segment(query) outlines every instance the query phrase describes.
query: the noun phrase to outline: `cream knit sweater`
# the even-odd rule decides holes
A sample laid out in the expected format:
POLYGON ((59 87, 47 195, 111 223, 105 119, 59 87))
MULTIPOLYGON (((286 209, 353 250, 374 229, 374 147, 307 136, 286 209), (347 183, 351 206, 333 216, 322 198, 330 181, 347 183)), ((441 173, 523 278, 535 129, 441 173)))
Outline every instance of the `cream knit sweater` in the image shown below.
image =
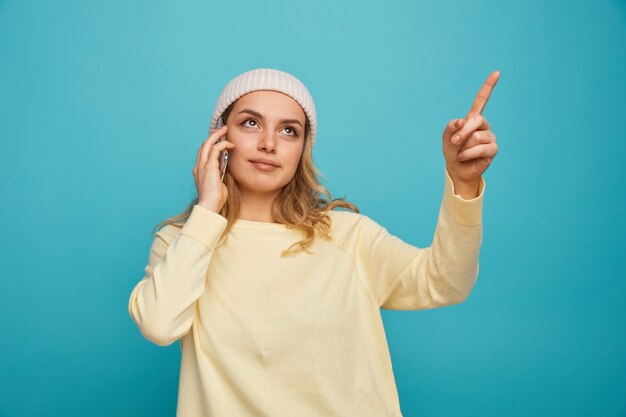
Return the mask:
POLYGON ((412 310, 433 308, 463 302, 472 289, 478 274, 478 260, 482 237, 482 208, 485 184, 482 179, 478 197, 467 201, 453 193, 453 184, 446 170, 444 193, 432 245, 421 249, 404 242, 366 216, 344 211, 332 211, 332 240, 317 239, 308 253, 281 258, 282 251, 301 238, 300 232, 280 224, 239 220, 234 225, 224 246, 215 247, 226 226, 225 218, 200 206, 194 206, 191 216, 182 228, 169 225, 160 230, 153 242, 144 276, 131 293, 128 307, 130 315, 145 338, 158 345, 166 346, 180 339, 182 352, 177 411, 177 417, 205 417, 267 416, 271 417, 402 416, 380 309, 412 310))

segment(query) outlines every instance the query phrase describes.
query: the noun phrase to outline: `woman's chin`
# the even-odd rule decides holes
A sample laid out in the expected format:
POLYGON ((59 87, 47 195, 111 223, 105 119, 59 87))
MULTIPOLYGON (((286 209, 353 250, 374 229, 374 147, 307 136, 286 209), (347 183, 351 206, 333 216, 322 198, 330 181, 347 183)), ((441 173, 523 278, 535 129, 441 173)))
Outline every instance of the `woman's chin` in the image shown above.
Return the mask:
POLYGON ((284 185, 273 182, 263 181, 258 181, 253 183, 246 183, 238 182, 239 188, 242 193, 253 194, 266 194, 269 196, 273 195, 278 194, 284 185))

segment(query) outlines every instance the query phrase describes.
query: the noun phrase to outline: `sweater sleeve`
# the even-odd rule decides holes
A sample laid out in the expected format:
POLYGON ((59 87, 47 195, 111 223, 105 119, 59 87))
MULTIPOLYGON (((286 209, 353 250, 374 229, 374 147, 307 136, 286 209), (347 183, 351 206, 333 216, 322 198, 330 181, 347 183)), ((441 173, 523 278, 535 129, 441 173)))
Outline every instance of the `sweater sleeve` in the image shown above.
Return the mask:
POLYGON ((476 281, 479 267, 478 260, 482 237, 482 207, 486 183, 482 177, 478 196, 472 199, 466 200, 455 194, 452 180, 445 169, 445 186, 432 246, 425 248, 415 247, 390 234, 387 230, 365 216, 360 235, 357 251, 357 261, 375 300, 381 308, 392 310, 412 310, 432 308, 460 303, 467 298, 476 281))
POLYGON ((131 293, 128 307, 131 318, 136 323, 144 337, 157 345, 166 346, 188 333, 193 321, 195 303, 204 292, 207 272, 214 251, 227 223, 224 217, 201 206, 195 204, 187 221, 180 230, 170 224, 158 232, 151 246, 144 276, 131 293), (177 234, 171 230, 179 230, 177 234))

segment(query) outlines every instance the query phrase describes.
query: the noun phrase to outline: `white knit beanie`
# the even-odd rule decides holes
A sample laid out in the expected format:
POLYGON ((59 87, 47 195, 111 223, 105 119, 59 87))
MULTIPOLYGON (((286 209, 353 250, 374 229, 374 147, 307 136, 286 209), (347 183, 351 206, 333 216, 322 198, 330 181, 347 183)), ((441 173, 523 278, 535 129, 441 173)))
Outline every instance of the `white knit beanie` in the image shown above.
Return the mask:
POLYGON ((311 146, 315 144, 316 128, 316 111, 313 99, 305 85, 291 74, 276 69, 262 68, 258 68, 244 73, 231 80, 225 87, 219 97, 213 112, 209 128, 209 134, 212 134, 216 129, 217 122, 219 118, 228 107, 239 98, 244 95, 251 92, 261 90, 269 90, 283 93, 291 97, 302 107, 309 121, 311 146))

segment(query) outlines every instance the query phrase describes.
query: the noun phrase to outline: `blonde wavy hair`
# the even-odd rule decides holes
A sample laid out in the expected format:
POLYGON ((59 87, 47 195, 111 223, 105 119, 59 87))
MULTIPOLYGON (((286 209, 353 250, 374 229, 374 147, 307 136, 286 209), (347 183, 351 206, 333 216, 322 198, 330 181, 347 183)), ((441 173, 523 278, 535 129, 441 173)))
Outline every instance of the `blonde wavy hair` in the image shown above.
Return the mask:
MULTIPOLYGON (((301 158, 293 178, 280 192, 274 201, 272 209, 272 214, 275 221, 288 227, 298 229, 304 233, 304 238, 293 244, 283 252, 283 256, 294 254, 301 250, 309 253, 308 249, 313 243, 316 235, 328 239, 330 235, 331 220, 329 214, 331 210, 341 207, 359 214, 358 207, 342 198, 333 199, 330 193, 319 181, 321 174, 314 165, 312 157, 312 148, 310 140, 310 125, 307 117, 305 124, 305 141, 301 158)), ((218 245, 225 243, 228 234, 239 213, 241 198, 238 185, 228 171, 224 176, 224 183, 228 190, 228 197, 219 214, 227 219, 227 226, 218 245)), ((152 232, 152 237, 163 227, 170 224, 182 227, 189 217, 193 208, 198 202, 197 195, 182 213, 166 219, 155 226, 152 232)), ((232 103, 223 114, 224 124, 235 103, 232 103)))

